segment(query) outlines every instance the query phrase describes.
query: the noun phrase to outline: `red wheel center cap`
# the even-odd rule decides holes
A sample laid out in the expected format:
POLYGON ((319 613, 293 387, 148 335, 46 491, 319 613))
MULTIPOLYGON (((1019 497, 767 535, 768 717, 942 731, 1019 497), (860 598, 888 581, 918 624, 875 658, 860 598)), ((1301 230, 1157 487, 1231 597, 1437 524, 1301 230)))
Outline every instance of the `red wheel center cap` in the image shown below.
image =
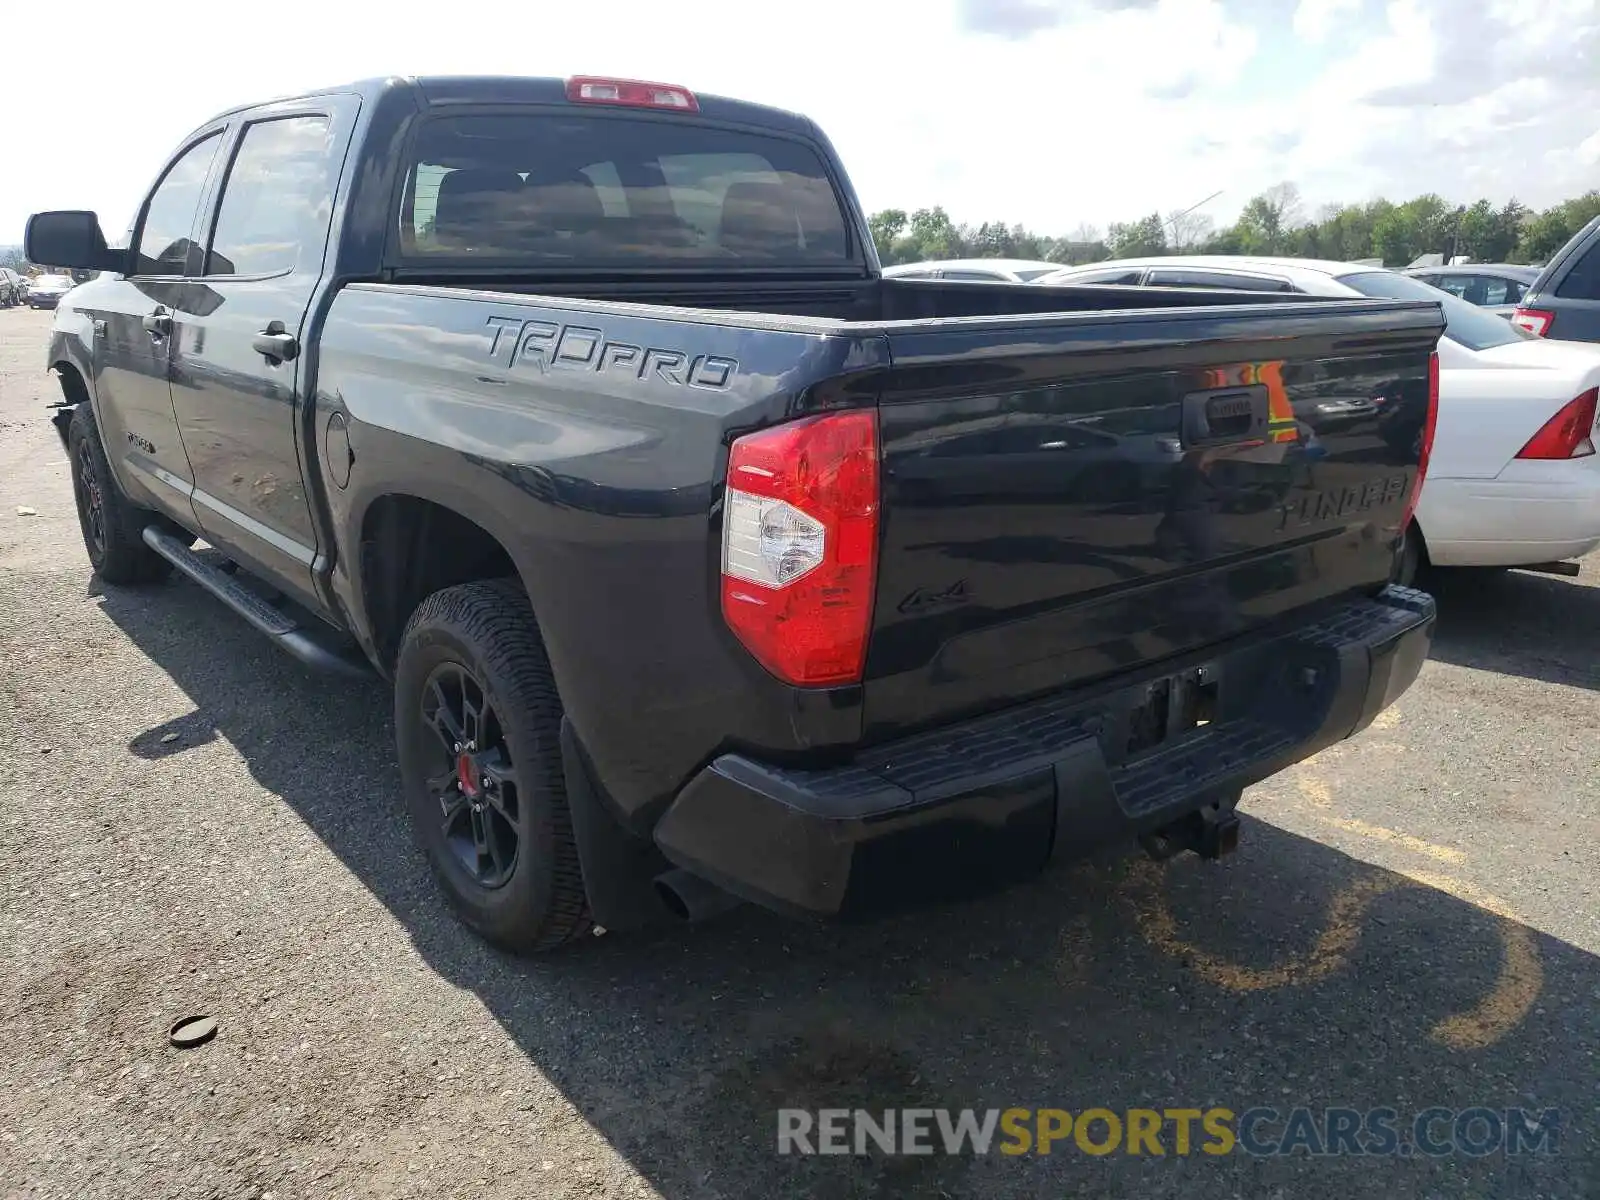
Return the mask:
POLYGON ((458 783, 463 794, 470 798, 474 798, 478 795, 477 774, 472 758, 469 754, 463 753, 457 757, 457 771, 458 783))

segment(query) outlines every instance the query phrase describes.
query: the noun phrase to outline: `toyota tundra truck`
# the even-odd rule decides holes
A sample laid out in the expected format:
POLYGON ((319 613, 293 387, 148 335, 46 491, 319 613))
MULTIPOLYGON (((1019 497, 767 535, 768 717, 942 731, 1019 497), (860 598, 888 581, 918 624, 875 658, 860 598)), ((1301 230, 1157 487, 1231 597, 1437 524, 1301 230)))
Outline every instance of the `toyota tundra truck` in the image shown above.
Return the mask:
POLYGON ((472 930, 519 953, 750 901, 792 915, 841 918, 1008 883, 1111 842, 1216 857, 1235 846, 1240 790, 1362 729, 1414 681, 1430 647, 1433 600, 1390 583, 1397 550, 1423 484, 1436 409, 1438 305, 1237 292, 884 279, 861 205, 828 139, 806 117, 660 83, 587 78, 390 78, 229 110, 182 139, 114 247, 91 211, 37 213, 26 232, 29 259, 99 273, 61 300, 47 354, 89 562, 107 586, 153 585, 177 571, 311 667, 376 672, 392 685, 398 763, 411 822, 446 896, 472 930))

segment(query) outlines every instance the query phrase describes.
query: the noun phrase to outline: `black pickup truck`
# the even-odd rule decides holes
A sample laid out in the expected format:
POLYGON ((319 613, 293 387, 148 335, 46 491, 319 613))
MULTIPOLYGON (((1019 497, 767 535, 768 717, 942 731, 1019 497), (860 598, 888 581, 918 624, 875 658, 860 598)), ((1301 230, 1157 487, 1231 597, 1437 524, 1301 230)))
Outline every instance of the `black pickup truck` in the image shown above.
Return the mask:
POLYGON ((589 77, 384 79, 228 111, 184 138, 148 193, 123 248, 110 248, 92 212, 35 214, 26 235, 31 259, 103 272, 62 301, 48 351, 89 559, 106 584, 153 583, 176 568, 307 663, 375 670, 392 682, 398 755, 410 816, 445 892, 473 929, 513 950, 547 950, 591 930, 709 913, 740 898, 798 915, 844 916, 1005 882, 1117 838, 1156 854, 1232 849, 1240 789, 1359 731, 1411 684, 1428 652, 1435 612, 1429 596, 1389 585, 1397 545, 1422 485, 1436 402, 1437 305, 1266 294, 884 280, 860 205, 828 140, 804 117, 669 86, 589 77), (1360 418, 1320 421, 1330 396, 1359 398, 1360 418))

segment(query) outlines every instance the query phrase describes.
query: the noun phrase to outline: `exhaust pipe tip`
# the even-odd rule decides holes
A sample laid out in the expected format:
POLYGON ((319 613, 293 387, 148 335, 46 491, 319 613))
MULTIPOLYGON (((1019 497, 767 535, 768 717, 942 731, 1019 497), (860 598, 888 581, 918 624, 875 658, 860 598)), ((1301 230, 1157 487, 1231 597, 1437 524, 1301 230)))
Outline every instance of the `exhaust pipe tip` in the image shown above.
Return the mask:
POLYGON ((656 893, 668 911, 678 919, 688 922, 699 922, 727 911, 739 905, 741 900, 699 876, 681 868, 675 868, 656 877, 654 883, 656 893))

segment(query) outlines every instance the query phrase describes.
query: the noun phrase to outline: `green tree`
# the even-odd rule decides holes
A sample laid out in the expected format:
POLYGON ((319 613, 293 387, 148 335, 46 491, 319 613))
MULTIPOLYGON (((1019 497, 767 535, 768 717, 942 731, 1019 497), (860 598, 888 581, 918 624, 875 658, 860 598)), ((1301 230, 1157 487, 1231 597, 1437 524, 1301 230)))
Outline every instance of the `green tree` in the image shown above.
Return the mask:
POLYGON ((908 223, 908 216, 904 210, 888 209, 871 215, 868 220, 870 233, 876 246, 881 260, 887 263, 892 261, 896 241, 900 238, 908 223))
POLYGON ((961 240, 959 232, 942 206, 915 210, 911 215, 903 254, 897 254, 897 261, 906 262, 934 260, 958 257, 961 240))
POLYGON ((1523 227, 1531 215, 1529 210, 1513 197, 1498 211, 1496 228, 1491 247, 1499 260, 1514 261, 1523 227))
POLYGON ((1542 263, 1546 261, 1567 242, 1576 231, 1563 208, 1558 206, 1537 215, 1523 227, 1522 236, 1519 246, 1520 256, 1530 262, 1542 263))
POLYGON ((1568 200, 1545 211, 1524 224, 1518 250, 1521 257, 1530 262, 1545 262, 1591 219, 1600 214, 1600 191, 1592 191, 1568 200))
POLYGON ((1165 229, 1165 223, 1159 213, 1154 213, 1130 224, 1113 223, 1109 228, 1107 238, 1112 257, 1121 258, 1160 255, 1168 252, 1165 229))
POLYGON ((1495 244, 1498 225, 1498 213, 1487 199, 1480 199, 1462 212, 1457 225, 1456 254, 1469 255, 1478 261, 1495 261, 1499 256, 1490 252, 1489 248, 1495 244))
POLYGON ((1275 254, 1346 261, 1377 258, 1391 266, 1404 266, 1426 253, 1469 255, 1479 261, 1544 261, 1600 210, 1600 191, 1590 191, 1535 214, 1513 199, 1497 210, 1483 198, 1463 207, 1433 192, 1398 204, 1380 198, 1360 204, 1323 206, 1312 221, 1301 219, 1299 189, 1286 181, 1252 198, 1233 226, 1214 230, 1206 218, 1162 218, 1158 212, 1132 222, 1115 222, 1104 232, 1083 224, 1062 238, 993 220, 976 225, 957 225, 942 207, 884 210, 869 216, 869 225, 884 264, 961 257, 1020 257, 1078 266, 1117 257, 1186 253, 1222 255, 1275 254))
POLYGON ((1526 210, 1514 199, 1497 211, 1487 199, 1480 199, 1465 210, 1460 219, 1457 253, 1471 256, 1476 262, 1504 262, 1514 253, 1526 210))
POLYGON ((1283 182, 1252 198, 1246 205, 1235 227, 1244 254, 1277 255, 1285 249, 1288 233, 1298 224, 1300 205, 1299 190, 1293 183, 1283 182))
POLYGON ((1383 209, 1377 205, 1388 207, 1384 201, 1366 205, 1334 205, 1324 209, 1315 227, 1319 255, 1335 261, 1351 261, 1374 257, 1373 228, 1376 218, 1383 209))
POLYGON ((968 240, 971 254, 977 257, 1006 258, 1015 256, 1015 241, 1011 228, 1001 222, 984 222, 968 240))

